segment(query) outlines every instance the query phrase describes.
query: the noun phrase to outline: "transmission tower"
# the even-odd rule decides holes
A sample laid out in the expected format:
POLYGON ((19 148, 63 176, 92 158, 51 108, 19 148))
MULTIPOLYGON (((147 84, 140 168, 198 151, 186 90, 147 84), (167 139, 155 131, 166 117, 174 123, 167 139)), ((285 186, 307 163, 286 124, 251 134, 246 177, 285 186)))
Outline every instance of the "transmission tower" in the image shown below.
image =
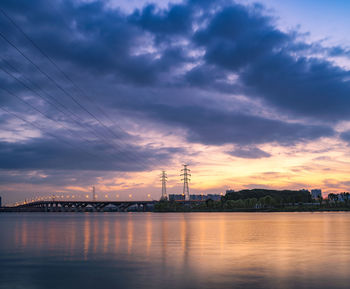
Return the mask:
POLYGON ((168 199, 166 191, 166 189, 167 175, 165 171, 163 170, 161 175, 162 187, 162 193, 161 200, 166 200, 168 199))
POLYGON ((182 166, 185 167, 181 170, 182 172, 182 174, 180 176, 184 177, 181 179, 184 183, 183 188, 183 195, 185 198, 185 200, 190 200, 189 188, 189 184, 188 184, 190 180, 191 174, 189 173, 190 171, 191 170, 187 168, 188 166, 189 165, 185 164, 182 166))
POLYGON ((96 201, 96 197, 95 186, 93 186, 92 189, 92 200, 95 201, 96 201))

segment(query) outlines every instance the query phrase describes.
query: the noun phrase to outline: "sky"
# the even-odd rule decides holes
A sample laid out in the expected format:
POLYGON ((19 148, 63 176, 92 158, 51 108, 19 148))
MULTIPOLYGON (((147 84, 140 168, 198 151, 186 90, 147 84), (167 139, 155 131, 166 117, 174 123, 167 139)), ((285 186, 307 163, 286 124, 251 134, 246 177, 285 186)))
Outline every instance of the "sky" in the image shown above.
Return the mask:
POLYGON ((169 1, 84 1, 64 0, 48 1, 2 0, 0 6, 0 194, 6 204, 55 194, 79 198, 89 198, 94 185, 99 199, 159 199, 161 192, 160 172, 164 169, 168 174, 167 193, 182 193, 180 170, 185 162, 192 171, 190 193, 221 193, 228 189, 262 188, 283 189, 306 189, 321 188, 324 193, 349 191, 350 181, 350 37, 346 31, 350 21, 347 16, 350 8, 349 1, 205 0, 169 1))

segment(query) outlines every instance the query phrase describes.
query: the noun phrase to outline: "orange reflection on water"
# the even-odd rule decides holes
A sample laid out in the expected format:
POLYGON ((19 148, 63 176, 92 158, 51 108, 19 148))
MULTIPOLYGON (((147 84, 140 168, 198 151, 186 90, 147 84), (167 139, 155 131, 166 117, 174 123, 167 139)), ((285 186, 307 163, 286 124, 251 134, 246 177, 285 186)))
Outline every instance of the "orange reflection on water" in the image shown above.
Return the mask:
POLYGON ((168 222, 161 220, 161 243, 162 245, 160 249, 161 249, 161 256, 162 264, 165 264, 166 262, 167 257, 168 253, 167 251, 168 245, 168 222))
POLYGON ((120 228, 120 222, 118 221, 119 222, 115 222, 114 227, 114 233, 115 231, 114 238, 114 252, 117 253, 119 248, 120 242, 121 229, 120 228))
POLYGON ((129 217, 127 223, 127 250, 128 254, 131 254, 132 250, 133 242, 133 223, 132 214, 128 213, 129 217))
POLYGON ((147 256, 149 256, 152 243, 152 223, 151 214, 148 213, 146 220, 146 252, 147 256))
MULTIPOLYGON (((62 256, 66 260, 76 259, 89 260, 96 258, 113 258, 118 261, 124 254, 131 260, 142 260, 154 265, 161 264, 164 273, 168 269, 175 274, 184 274, 189 271, 193 277, 200 276, 205 277, 215 273, 225 276, 236 274, 251 274, 255 276, 272 276, 281 280, 286 280, 291 276, 299 276, 298 278, 329 276, 333 275, 342 278, 347 278, 350 267, 350 214, 344 213, 207 213, 191 214, 109 213, 107 214, 35 214, 15 219, 12 226, 8 227, 2 244, 3 248, 16 248, 32 254, 62 256)), ((276 284, 270 283, 270 288, 279 288, 276 284)))
POLYGON ((99 229, 97 220, 96 220, 93 218, 91 218, 91 222, 93 222, 93 253, 96 254, 98 249, 98 242, 100 238, 99 237, 99 229))
POLYGON ((88 218, 85 218, 84 223, 84 242, 83 240, 84 246, 84 250, 83 248, 84 254, 84 260, 88 260, 87 259, 89 252, 91 241, 91 231, 90 227, 91 225, 88 218))
POLYGON ((21 242, 21 246, 23 247, 27 247, 28 243, 28 234, 27 225, 26 223, 22 223, 20 227, 21 232, 20 233, 21 239, 20 237, 21 242))
POLYGON ((181 219, 181 232, 180 230, 182 247, 183 260, 183 264, 187 266, 189 257, 189 252, 190 242, 188 229, 187 227, 189 222, 188 222, 186 213, 185 215, 184 213, 181 219))
POLYGON ((103 229, 102 233, 103 239, 102 237, 103 243, 103 251, 105 254, 108 250, 109 238, 110 238, 109 233, 109 226, 110 222, 107 218, 103 220, 103 229))

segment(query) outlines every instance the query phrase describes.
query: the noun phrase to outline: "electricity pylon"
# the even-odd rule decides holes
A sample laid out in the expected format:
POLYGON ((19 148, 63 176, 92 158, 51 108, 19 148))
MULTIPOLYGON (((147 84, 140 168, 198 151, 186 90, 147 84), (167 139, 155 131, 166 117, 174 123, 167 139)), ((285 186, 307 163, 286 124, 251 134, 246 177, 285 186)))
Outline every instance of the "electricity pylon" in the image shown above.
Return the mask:
POLYGON ((95 186, 93 186, 92 189, 92 200, 95 201, 96 201, 96 195, 95 190, 95 186))
POLYGON ((166 189, 167 175, 165 171, 163 170, 161 175, 162 187, 162 193, 161 200, 166 200, 168 199, 166 191, 166 189))
POLYGON ((191 174, 189 173, 190 171, 191 170, 186 167, 189 165, 185 164, 182 166, 184 167, 181 171, 183 172, 180 176, 184 177, 181 179, 184 183, 183 188, 183 195, 185 198, 185 200, 190 200, 189 188, 189 184, 188 184, 190 180, 191 174))

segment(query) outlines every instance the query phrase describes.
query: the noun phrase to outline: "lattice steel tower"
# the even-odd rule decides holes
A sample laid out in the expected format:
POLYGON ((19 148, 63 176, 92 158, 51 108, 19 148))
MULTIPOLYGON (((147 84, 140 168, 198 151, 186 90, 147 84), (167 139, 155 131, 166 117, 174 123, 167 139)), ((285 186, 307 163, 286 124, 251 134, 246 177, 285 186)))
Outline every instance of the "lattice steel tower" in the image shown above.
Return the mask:
POLYGON ((92 189, 92 200, 95 201, 96 201, 96 197, 95 186, 93 186, 92 189))
POLYGON ((167 175, 165 171, 163 170, 161 175, 162 187, 162 193, 161 200, 166 200, 168 199, 166 191, 166 189, 167 175))
POLYGON ((180 179, 184 182, 183 189, 183 196, 185 196, 185 200, 190 200, 189 188, 189 184, 188 184, 190 180, 191 174, 189 173, 190 171, 190 169, 186 168, 189 166, 186 164, 183 165, 184 168, 180 171, 182 171, 181 177, 182 175, 183 179, 180 179))

